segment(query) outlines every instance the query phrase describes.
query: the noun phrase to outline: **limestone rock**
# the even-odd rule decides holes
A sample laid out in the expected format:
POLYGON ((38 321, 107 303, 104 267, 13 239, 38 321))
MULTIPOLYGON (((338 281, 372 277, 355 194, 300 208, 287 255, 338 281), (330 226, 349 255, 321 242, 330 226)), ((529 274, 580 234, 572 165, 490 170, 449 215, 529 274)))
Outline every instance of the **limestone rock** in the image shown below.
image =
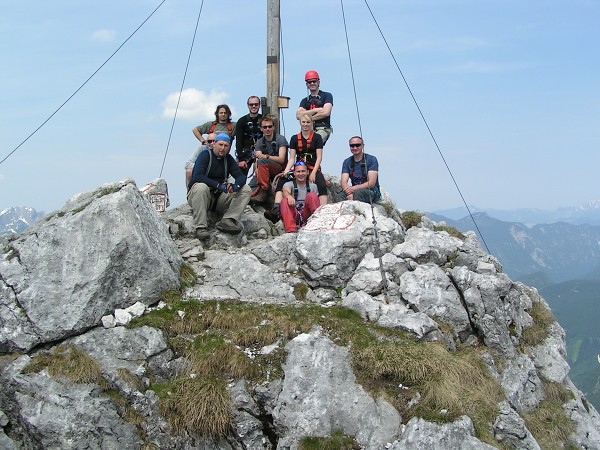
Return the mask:
POLYGON ((126 308, 139 301, 148 304, 157 302, 162 291, 178 288, 181 258, 168 233, 165 223, 138 191, 133 182, 127 181, 105 186, 93 192, 79 195, 70 200, 60 212, 41 221, 10 242, 2 250, 3 257, 0 262, 0 352, 30 349, 36 345, 73 335, 100 323, 102 317, 118 308, 126 308))
POLYGON ((393 441, 397 435, 401 424, 398 412, 383 399, 374 400, 357 384, 351 368, 348 349, 338 346, 315 330, 309 334, 303 334, 290 341, 286 348, 288 356, 284 366, 285 375, 282 389, 273 412, 274 424, 280 436, 279 448, 297 448, 299 440, 305 436, 328 436, 338 430, 355 437, 356 441, 366 448, 381 448, 385 443, 393 441))

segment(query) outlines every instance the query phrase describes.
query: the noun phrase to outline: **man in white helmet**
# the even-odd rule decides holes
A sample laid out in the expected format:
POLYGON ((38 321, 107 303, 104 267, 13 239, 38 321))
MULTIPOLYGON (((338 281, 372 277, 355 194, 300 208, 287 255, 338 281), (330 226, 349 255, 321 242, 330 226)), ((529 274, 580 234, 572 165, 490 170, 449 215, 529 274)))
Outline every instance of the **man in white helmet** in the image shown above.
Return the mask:
POLYGON ((320 90, 320 81, 319 74, 313 70, 309 70, 305 75, 305 80, 307 88, 309 92, 308 96, 302 99, 299 107, 296 113, 296 117, 299 121, 302 115, 307 113, 312 116, 314 123, 314 130, 322 137, 324 145, 333 131, 330 121, 330 118, 333 106, 333 97, 331 93, 320 90))

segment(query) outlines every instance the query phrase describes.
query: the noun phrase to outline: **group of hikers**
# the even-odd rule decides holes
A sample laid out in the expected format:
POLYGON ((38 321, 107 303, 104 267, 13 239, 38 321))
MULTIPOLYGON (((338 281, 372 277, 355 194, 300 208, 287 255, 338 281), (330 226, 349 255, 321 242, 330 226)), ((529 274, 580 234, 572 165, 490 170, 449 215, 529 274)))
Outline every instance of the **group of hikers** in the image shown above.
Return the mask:
MULTIPOLYGON (((269 200, 269 190, 274 192, 274 206, 264 212, 265 217, 274 223, 282 219, 286 233, 296 232, 320 205, 326 204, 328 200, 326 181, 321 170, 323 149, 333 130, 330 121, 333 104, 333 94, 320 90, 320 79, 317 71, 311 70, 304 74, 308 95, 302 99, 296 113, 301 131, 288 140, 277 132, 275 116, 260 114, 260 97, 250 96, 247 101, 249 113, 232 123, 232 114, 228 104, 217 105, 215 119, 193 128, 193 133, 201 144, 185 164, 187 193, 187 200, 192 209, 196 237, 201 240, 209 239, 208 211, 216 211, 222 214, 222 219, 215 225, 220 231, 232 234, 241 233, 240 218, 248 203, 262 204, 269 200), (248 175, 253 164, 256 186, 253 190, 247 183, 248 175), (235 139, 235 159, 229 152, 235 139)), ((370 203, 378 201, 381 195, 378 178, 378 160, 372 155, 364 153, 364 141, 359 135, 349 138, 349 148, 352 155, 343 161, 341 176, 341 190, 346 199, 370 203)))

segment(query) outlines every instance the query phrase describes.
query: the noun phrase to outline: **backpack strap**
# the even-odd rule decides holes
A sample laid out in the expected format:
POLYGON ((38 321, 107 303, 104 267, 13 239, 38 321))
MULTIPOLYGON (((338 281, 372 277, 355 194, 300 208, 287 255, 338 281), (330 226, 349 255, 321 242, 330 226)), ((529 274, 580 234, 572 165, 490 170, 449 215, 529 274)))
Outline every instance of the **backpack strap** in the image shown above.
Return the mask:
POLYGON ((217 123, 216 121, 214 122, 213 122, 208 132, 208 134, 209 134, 213 133, 216 127, 217 123))
MULTIPOLYGON (((208 149, 209 155, 209 161, 205 175, 208 177, 211 167, 213 160, 213 154, 212 150, 208 149)), ((224 160, 224 175, 223 182, 227 180, 229 175, 228 168, 227 155, 225 155, 224 160)))
MULTIPOLYGON (((366 163, 365 158, 366 154, 363 153, 363 157, 361 161, 360 162, 360 166, 362 174, 366 181, 368 181, 368 175, 366 172, 366 163)), ((351 177, 352 183, 354 186, 356 177, 355 174, 355 169, 356 163, 353 157, 351 157, 350 167, 351 171, 351 177)))
POLYGON ((297 182, 294 178, 293 183, 293 193, 295 201, 299 200, 298 199, 298 189, 297 182))

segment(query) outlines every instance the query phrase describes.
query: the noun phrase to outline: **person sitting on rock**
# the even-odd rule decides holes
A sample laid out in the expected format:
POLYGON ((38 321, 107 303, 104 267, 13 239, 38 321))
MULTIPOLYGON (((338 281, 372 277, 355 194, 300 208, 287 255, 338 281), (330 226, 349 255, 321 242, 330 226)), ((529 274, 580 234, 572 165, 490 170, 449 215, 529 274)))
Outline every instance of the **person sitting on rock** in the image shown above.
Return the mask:
POLYGON ((308 173, 307 164, 303 161, 299 161, 294 164, 294 180, 287 182, 282 189, 283 199, 280 205, 281 216, 286 233, 290 233, 295 232, 305 224, 308 219, 320 205, 317 184, 307 181, 308 173))
POLYGON ((258 185, 252 195, 251 201, 258 203, 262 203, 266 200, 271 182, 277 174, 281 173, 287 161, 287 153, 288 143, 285 137, 275 132, 275 119, 272 115, 267 115, 261 119, 260 124, 263 135, 256 143, 255 150, 257 179, 258 185))
POLYGON ((206 144, 204 144, 198 147, 186 162, 185 167, 185 182, 187 187, 190 181, 195 162, 199 154, 203 151, 208 149, 212 151, 214 144, 214 140, 218 134, 215 133, 210 133, 205 140, 206 144))
POLYGON ((209 210, 215 210, 223 214, 222 220, 216 224, 218 230, 236 235, 242 231, 239 221, 244 209, 249 202, 251 191, 250 187, 246 185, 246 178, 233 157, 229 154, 231 140, 227 134, 221 132, 215 139, 212 151, 202 151, 197 158, 188 187, 187 200, 191 207, 196 230, 195 234, 198 239, 204 240, 210 237, 207 223, 209 210), (236 181, 232 184, 228 182, 230 175, 236 181))
POLYGON ((381 197, 380 188, 378 178, 378 162, 376 156, 364 153, 364 142, 360 136, 353 136, 349 141, 349 145, 352 156, 344 160, 342 165, 341 184, 341 188, 347 200, 354 200, 369 203, 377 202, 381 197), (347 182, 351 181, 351 185, 347 182))

